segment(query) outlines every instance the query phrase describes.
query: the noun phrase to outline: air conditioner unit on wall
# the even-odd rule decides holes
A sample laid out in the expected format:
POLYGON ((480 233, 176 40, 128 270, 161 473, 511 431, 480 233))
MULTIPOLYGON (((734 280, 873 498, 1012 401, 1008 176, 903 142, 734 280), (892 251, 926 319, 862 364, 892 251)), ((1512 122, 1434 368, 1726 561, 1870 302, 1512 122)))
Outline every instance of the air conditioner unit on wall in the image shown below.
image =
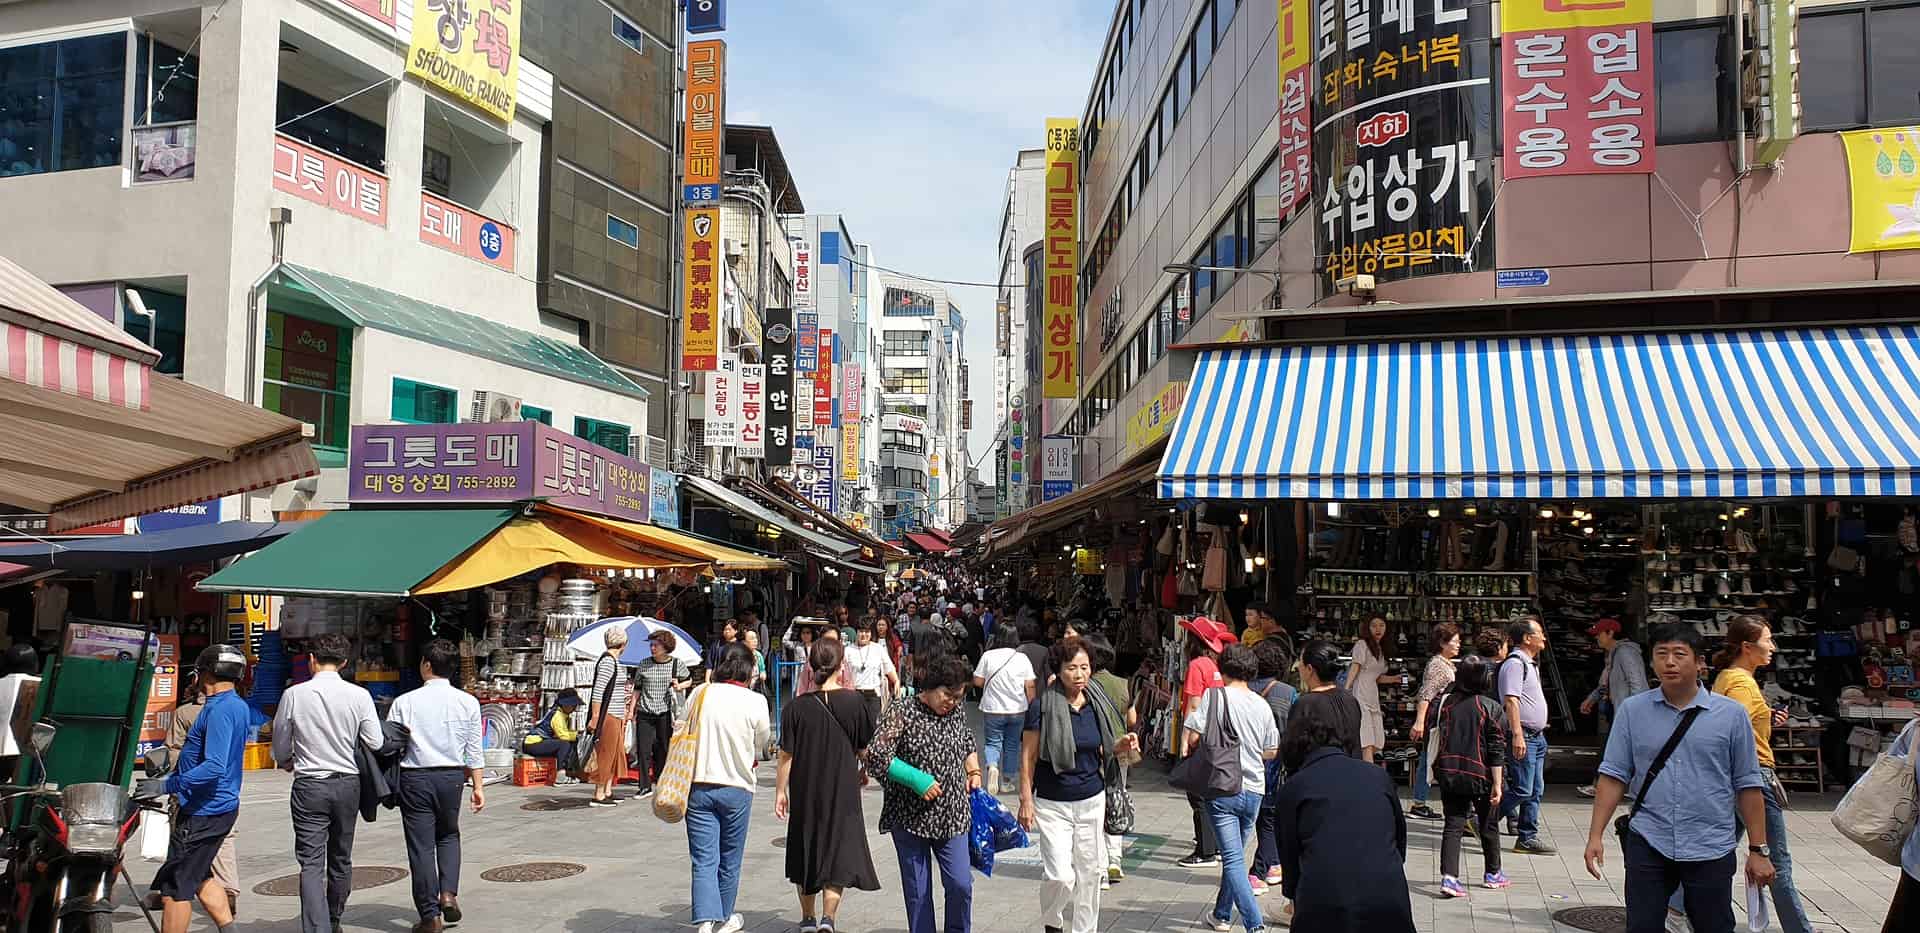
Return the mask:
POLYGON ((469 420, 475 422, 506 422, 523 420, 521 412, 522 401, 519 397, 496 391, 479 390, 475 392, 469 420))

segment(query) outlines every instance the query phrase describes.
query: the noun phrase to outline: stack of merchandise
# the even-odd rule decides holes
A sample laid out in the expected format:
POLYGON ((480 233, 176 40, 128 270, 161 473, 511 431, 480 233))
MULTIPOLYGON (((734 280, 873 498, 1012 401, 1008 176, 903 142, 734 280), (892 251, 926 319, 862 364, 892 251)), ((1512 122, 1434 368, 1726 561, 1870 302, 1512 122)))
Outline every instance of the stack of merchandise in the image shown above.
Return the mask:
POLYGON ((284 647, 281 632, 269 631, 260 635, 257 659, 252 671, 253 683, 248 697, 251 705, 264 712, 276 707, 286 686, 289 672, 289 663, 284 647))

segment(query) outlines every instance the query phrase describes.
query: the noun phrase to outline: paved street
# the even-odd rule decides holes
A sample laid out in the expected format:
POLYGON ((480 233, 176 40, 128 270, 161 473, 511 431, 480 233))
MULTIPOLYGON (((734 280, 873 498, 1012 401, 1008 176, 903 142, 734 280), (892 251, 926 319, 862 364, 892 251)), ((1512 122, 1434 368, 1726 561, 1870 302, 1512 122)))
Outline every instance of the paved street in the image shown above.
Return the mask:
MULTIPOLYGON (((528 803, 585 800, 584 787, 526 789, 491 787, 486 812, 464 817, 465 865, 461 899, 468 918, 457 928, 475 933, 584 933, 685 930, 689 902, 684 832, 655 820, 644 803, 629 803, 615 810, 527 811, 528 803), (586 867, 583 873, 557 881, 514 884, 483 881, 478 875, 489 869, 529 861, 567 861, 586 867)), ((1560 857, 1509 856, 1505 866, 1515 885, 1506 891, 1476 890, 1466 902, 1437 900, 1439 822, 1413 821, 1408 871, 1419 929, 1447 933, 1527 933, 1556 930, 1550 915, 1571 906, 1621 904, 1618 851, 1610 846, 1608 881, 1594 881, 1582 870, 1579 852, 1590 809, 1567 788, 1556 788, 1543 817, 1560 857)), ((1124 932, 1190 929, 1212 899, 1218 872, 1187 871, 1172 863, 1192 845, 1185 798, 1169 792, 1159 774, 1135 776, 1141 836, 1129 840, 1125 882, 1103 895, 1102 929, 1124 932)), ((1791 823, 1797 882, 1821 931, 1878 932, 1897 870, 1868 859, 1832 831, 1825 817, 1834 799, 1799 795, 1791 823)), ((239 832, 243 895, 240 929, 262 933, 297 930, 297 898, 252 893, 255 884, 295 872, 286 806, 290 777, 278 772, 248 773, 239 832)), ((755 806, 740 906, 752 931, 791 931, 799 916, 783 876, 782 825, 772 818, 773 768, 765 764, 755 806)), ((1039 867, 1034 849, 1005 853, 995 878, 976 877, 975 930, 1035 931, 1039 867)), ((840 915, 842 930, 903 931, 895 860, 889 838, 875 833, 869 840, 884 890, 851 893, 840 915)), ((347 930, 403 931, 413 919, 406 880, 355 892, 344 920, 347 930)), ((406 866, 397 813, 385 810, 377 823, 360 825, 355 854, 359 866, 406 866)), ((146 930, 134 912, 122 909, 116 931, 146 930)), ((128 867, 143 885, 156 865, 137 861, 128 867)), ((1475 848, 1465 852, 1463 870, 1477 877, 1480 866, 1475 848)), ((875 825, 879 793, 866 796, 866 824, 875 825)), ((1278 891, 1263 897, 1263 907, 1279 908, 1278 891)))

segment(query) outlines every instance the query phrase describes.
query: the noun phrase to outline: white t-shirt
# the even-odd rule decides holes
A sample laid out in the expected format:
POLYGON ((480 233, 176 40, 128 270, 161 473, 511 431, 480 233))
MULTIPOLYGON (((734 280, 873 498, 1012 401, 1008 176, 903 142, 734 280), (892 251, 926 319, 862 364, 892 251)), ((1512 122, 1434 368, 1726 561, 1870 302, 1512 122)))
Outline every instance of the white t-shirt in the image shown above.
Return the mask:
POLYGON ((984 653, 974 672, 974 676, 985 679, 980 706, 984 714, 1005 715, 1025 713, 1029 704, 1024 685, 1036 679, 1032 665, 1022 653, 1013 648, 995 648, 984 653))
POLYGON ((760 750, 767 747, 772 733, 768 703, 764 696, 747 688, 725 683, 714 683, 695 687, 689 699, 689 710, 700 704, 701 719, 688 727, 695 730, 696 757, 692 783, 706 783, 752 790, 756 788, 754 769, 760 750))
POLYGON ((843 662, 851 672, 855 690, 884 692, 886 688, 886 674, 895 670, 885 645, 873 641, 865 646, 849 645, 845 650, 843 662))

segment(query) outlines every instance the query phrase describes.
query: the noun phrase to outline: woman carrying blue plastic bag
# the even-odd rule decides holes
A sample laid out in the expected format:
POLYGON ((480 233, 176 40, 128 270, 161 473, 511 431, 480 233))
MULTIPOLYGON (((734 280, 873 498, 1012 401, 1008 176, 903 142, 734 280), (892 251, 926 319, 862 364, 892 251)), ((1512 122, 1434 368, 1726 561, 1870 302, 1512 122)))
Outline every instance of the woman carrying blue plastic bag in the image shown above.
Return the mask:
POLYGON ((973 732, 961 707, 971 674, 964 659, 941 653, 916 666, 917 696, 890 705, 866 754, 867 774, 883 783, 884 799, 878 829, 892 836, 900 867, 909 933, 937 933, 933 907, 932 874, 936 864, 945 897, 945 933, 969 933, 971 921, 972 884, 969 853, 970 793, 981 787, 981 771, 973 732))

